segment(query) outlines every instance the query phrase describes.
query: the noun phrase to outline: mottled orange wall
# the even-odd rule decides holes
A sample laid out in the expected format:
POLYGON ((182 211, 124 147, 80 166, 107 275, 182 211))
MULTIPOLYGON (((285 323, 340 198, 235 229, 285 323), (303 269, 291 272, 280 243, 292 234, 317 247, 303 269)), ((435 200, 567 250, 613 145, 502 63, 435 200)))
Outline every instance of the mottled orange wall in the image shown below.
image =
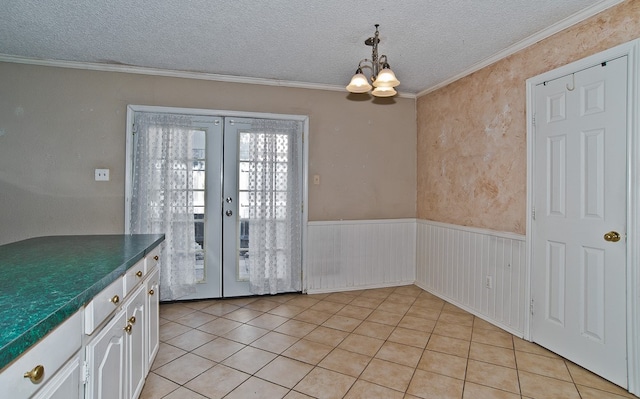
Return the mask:
POLYGON ((513 55, 433 92, 417 99, 417 191, 417 218, 456 224, 524 234, 526 219, 526 79, 615 46, 640 37, 640 0, 629 0, 531 46, 513 55))

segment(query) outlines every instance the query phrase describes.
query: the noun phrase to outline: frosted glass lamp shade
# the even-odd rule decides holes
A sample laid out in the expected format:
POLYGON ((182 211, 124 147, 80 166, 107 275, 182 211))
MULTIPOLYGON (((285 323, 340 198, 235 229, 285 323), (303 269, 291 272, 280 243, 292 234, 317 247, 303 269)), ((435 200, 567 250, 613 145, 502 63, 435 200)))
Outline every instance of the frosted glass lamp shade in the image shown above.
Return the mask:
POLYGON ((352 78, 350 83, 346 88, 349 92, 354 93, 365 93, 372 89, 372 87, 369 83, 367 77, 361 72, 355 74, 352 78))
POLYGON ((376 97, 389 97, 393 96, 397 94, 397 91, 392 87, 377 87, 372 91, 372 95, 376 97))
POLYGON ((398 86, 401 83, 397 79, 394 73, 390 68, 386 67, 381 70, 373 83, 373 86, 378 87, 390 87, 390 88, 398 86))

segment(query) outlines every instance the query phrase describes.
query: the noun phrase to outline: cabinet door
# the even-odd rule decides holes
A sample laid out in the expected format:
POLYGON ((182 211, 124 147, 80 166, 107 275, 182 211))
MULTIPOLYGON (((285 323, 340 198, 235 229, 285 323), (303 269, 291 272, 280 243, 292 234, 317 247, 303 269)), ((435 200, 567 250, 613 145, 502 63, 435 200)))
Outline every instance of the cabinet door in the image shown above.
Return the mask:
POLYGON ((159 270, 157 267, 151 271, 150 274, 146 281, 147 307, 147 315, 148 319, 146 324, 147 330, 146 336, 148 340, 146 353, 147 359, 147 372, 149 371, 157 353, 159 346, 159 270))
POLYGON ((126 313, 120 310, 111 322, 103 329, 97 335, 87 346, 86 355, 89 373, 86 387, 87 399, 124 399, 126 395, 125 383, 126 361, 126 333, 124 329, 127 325, 126 313))
POLYGON ((147 368, 145 340, 146 334, 145 334, 147 315, 146 297, 147 292, 144 283, 134 292, 131 299, 127 301, 126 309, 128 328, 126 332, 128 365, 127 382, 127 390, 128 398, 137 398, 141 391, 143 386, 147 368))
POLYGON ((46 386, 33 397, 33 399, 66 399, 81 398, 82 396, 80 388, 81 358, 81 350, 65 365, 61 369, 52 380, 48 382, 46 386))

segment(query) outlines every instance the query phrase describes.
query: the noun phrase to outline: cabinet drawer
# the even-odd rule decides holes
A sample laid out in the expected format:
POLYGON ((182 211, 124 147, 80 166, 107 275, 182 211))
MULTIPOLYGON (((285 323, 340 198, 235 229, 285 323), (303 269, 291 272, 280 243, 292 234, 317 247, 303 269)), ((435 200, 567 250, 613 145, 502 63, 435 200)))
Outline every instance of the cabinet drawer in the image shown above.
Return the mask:
POLYGON ((65 321, 36 344, 0 373, 0 398, 28 398, 49 382, 60 368, 82 347, 82 311, 79 311, 65 321), (23 376, 38 366, 43 366, 43 375, 39 381, 33 383, 30 378, 23 376))
POLYGON ((85 307, 85 333, 91 335, 98 326, 115 310, 121 305, 124 300, 124 290, 123 277, 119 277, 110 285, 94 297, 94 299, 85 307))
POLYGON ((160 258, 160 256, 162 244, 156 247, 145 256, 146 266, 145 272, 148 273, 157 265, 160 258))
POLYGON ((127 296, 138 284, 142 282, 146 274, 145 267, 145 259, 142 259, 133 266, 129 268, 124 276, 124 284, 125 296, 127 296))

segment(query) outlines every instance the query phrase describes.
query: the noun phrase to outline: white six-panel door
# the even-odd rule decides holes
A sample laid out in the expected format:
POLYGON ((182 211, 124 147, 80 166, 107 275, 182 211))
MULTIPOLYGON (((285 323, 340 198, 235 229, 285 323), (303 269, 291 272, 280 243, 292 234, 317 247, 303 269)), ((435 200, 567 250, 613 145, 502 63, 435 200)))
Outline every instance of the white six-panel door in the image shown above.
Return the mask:
POLYGON ((536 86, 535 91, 534 183, 531 279, 532 307, 531 332, 532 340, 622 386, 627 387, 626 338, 626 189, 627 56, 536 86), (620 241, 611 241, 612 235, 605 237, 608 232, 618 232, 620 241))

